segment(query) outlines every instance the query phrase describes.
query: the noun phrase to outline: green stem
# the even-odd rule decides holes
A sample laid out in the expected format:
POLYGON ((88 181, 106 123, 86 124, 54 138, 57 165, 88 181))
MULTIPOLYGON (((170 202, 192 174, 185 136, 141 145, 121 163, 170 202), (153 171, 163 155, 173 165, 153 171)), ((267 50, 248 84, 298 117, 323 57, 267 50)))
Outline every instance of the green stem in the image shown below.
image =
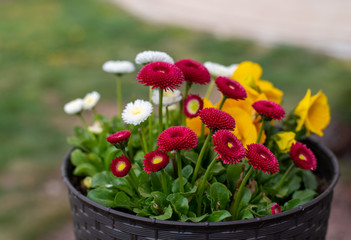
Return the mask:
POLYGON ((235 197, 235 194, 234 196, 235 198, 232 203, 230 209, 230 211, 232 215, 232 220, 237 220, 239 211, 239 206, 242 196, 244 188, 250 176, 253 172, 254 169, 253 169, 251 165, 249 170, 250 171, 248 171, 240 185, 239 189, 235 197))
POLYGON ((169 110, 167 105, 166 108, 166 117, 165 128, 167 129, 169 125, 169 110))
POLYGON ((176 151, 176 158, 178 173, 179 185, 181 194, 182 193, 184 193, 183 178, 182 173, 182 169, 181 156, 180 151, 176 151))
POLYGON ((293 168, 294 167, 294 163, 291 163, 291 164, 284 174, 277 186, 275 187, 274 191, 277 192, 278 192, 281 187, 284 183, 285 180, 293 168))
POLYGON ((205 98, 209 99, 209 97, 210 97, 215 84, 215 80, 213 79, 210 83, 207 90, 205 97, 205 98))
POLYGON ((167 181, 165 169, 162 169, 161 172, 161 179, 162 177, 161 182, 163 190, 163 191, 166 195, 170 194, 168 192, 167 184, 167 181))
POLYGON ((159 135, 163 130, 163 118, 162 114, 163 102, 162 104, 163 100, 163 90, 161 89, 159 89, 159 118, 158 133, 159 135))
POLYGON ((178 177, 177 168, 175 156, 175 151, 173 151, 169 154, 171 155, 170 157, 172 162, 173 170, 174 178, 176 179, 178 177))
POLYGON ((202 140, 204 138, 205 126, 202 122, 201 124, 201 135, 200 136, 202 140))
POLYGON ((183 99, 181 101, 181 107, 180 111, 181 117, 181 123, 184 127, 185 125, 185 121, 186 117, 185 119, 184 108, 184 102, 188 95, 189 91, 192 86, 193 83, 191 82, 186 82, 185 91, 183 99))
POLYGON ((223 106, 225 101, 226 101, 227 97, 225 96, 223 96, 223 98, 220 104, 219 109, 220 110, 221 110, 223 106))
POLYGON ((119 116, 122 111, 122 93, 121 84, 121 80, 119 75, 117 75, 116 83, 116 87, 117 101, 118 110, 117 112, 119 116))
POLYGON ((140 136, 141 142, 144 153, 147 154, 148 152, 148 150, 146 142, 143 131, 142 127, 140 125, 139 131, 138 129, 140 136))
MULTIPOLYGON (((153 113, 152 113, 148 120, 148 126, 149 130, 148 134, 149 146, 152 150, 153 148, 153 125, 152 127, 153 123, 153 113)), ((152 103, 152 88, 150 85, 149 90, 149 102, 152 103)))
POLYGON ((83 116, 80 112, 79 114, 77 114, 79 118, 80 118, 85 129, 88 130, 88 125, 83 116))
POLYGON ((265 124, 265 120, 266 119, 262 118, 262 124, 259 131, 256 143, 259 143, 264 129, 265 124))
POLYGON ((126 177, 129 183, 134 189, 138 196, 140 196, 140 194, 138 190, 138 183, 137 178, 133 170, 131 169, 126 177))
POLYGON ((212 160, 206 171, 204 176, 199 186, 197 196, 197 216, 199 216, 201 215, 202 199, 205 186, 205 185, 210 174, 210 172, 213 167, 217 161, 216 162, 217 157, 217 153, 214 158, 212 160))
POLYGON ((201 166, 201 163, 205 152, 209 141, 211 137, 212 133, 212 131, 210 131, 203 145, 198 158, 196 164, 194 172, 192 178, 192 185, 194 184, 197 177, 198 172, 201 166))

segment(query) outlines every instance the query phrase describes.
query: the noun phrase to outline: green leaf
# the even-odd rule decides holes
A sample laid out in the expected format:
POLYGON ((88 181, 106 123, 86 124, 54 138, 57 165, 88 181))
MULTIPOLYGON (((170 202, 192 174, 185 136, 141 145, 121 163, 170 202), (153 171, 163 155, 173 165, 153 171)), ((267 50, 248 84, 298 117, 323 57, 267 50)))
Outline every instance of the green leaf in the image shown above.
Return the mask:
POLYGON ((284 210, 289 210, 294 208, 298 206, 299 205, 301 205, 300 200, 301 199, 292 199, 290 200, 284 204, 284 210))
POLYGON ((114 177, 113 176, 112 181, 113 186, 120 190, 125 192, 126 193, 130 196, 132 197, 136 195, 135 194, 133 187, 129 184, 128 180, 124 177, 114 177))
POLYGON ((225 169, 221 163, 219 162, 217 162, 213 167, 210 172, 214 175, 217 175, 225 171, 225 169))
POLYGON ((243 209, 240 213, 240 219, 250 219, 254 218, 253 214, 252 213, 249 209, 250 208, 247 208, 243 209))
POLYGON ((187 151, 184 153, 184 157, 188 160, 194 163, 195 165, 196 163, 198 158, 198 154, 196 152, 192 151, 187 151))
POLYGON ((79 149, 75 149, 71 154, 71 161, 74 166, 77 166, 81 164, 89 162, 87 160, 87 157, 85 153, 84 153, 79 149))
POLYGON ((134 156, 134 160, 138 160, 143 159, 145 155, 143 151, 141 150, 137 151, 137 152, 134 156))
POLYGON ((90 154, 87 154, 88 161, 94 165, 98 170, 102 171, 104 169, 104 165, 102 160, 97 154, 93 153, 88 153, 90 154))
POLYGON ((226 210, 218 210, 220 211, 215 211, 211 213, 212 214, 208 217, 207 221, 210 222, 219 222, 229 217, 231 217, 231 214, 226 210))
POLYGON ((316 191, 318 186, 318 183, 314 174, 310 171, 305 170, 304 172, 303 170, 303 182, 305 186, 305 188, 306 188, 316 191))
POLYGON ((175 212, 180 216, 184 214, 185 215, 187 215, 189 208, 188 199, 180 194, 179 193, 176 193, 168 195, 167 200, 170 201, 175 212))
POLYGON ((250 192, 249 188, 245 187, 243 191, 243 194, 239 205, 239 209, 241 209, 247 206, 251 198, 251 190, 250 192))
POLYGON ((159 172, 153 172, 149 174, 149 175, 151 179, 152 192, 153 191, 162 191, 161 177, 159 176, 159 172))
POLYGON ((94 188, 101 187, 112 184, 112 178, 110 172, 105 171, 95 174, 92 178, 92 187, 94 188))
POLYGON ((116 207, 124 208, 130 210, 132 210, 133 202, 124 192, 118 192, 115 196, 114 200, 115 206, 116 207))
POLYGON ((317 194, 315 191, 309 189, 305 189, 305 190, 298 191, 293 194, 292 199, 299 199, 301 205, 306 203, 312 200, 317 194))
POLYGON ((189 178, 193 172, 193 167, 190 165, 185 166, 182 170, 182 174, 184 178, 189 179, 189 178))
POLYGON ((207 218, 208 216, 208 214, 205 214, 201 216, 197 217, 196 218, 196 214, 192 212, 190 212, 189 212, 189 216, 183 215, 181 217, 180 221, 187 222, 185 221, 190 221, 196 223, 200 222, 207 218), (190 214, 190 213, 191 213, 191 217, 190 214))
POLYGON ((150 216, 150 218, 154 218, 160 220, 166 220, 171 218, 172 217, 172 213, 173 213, 171 205, 168 205, 168 206, 165 211, 163 215, 155 216, 151 215, 153 216, 150 216))
POLYGON ((210 192, 211 206, 212 210, 222 210, 226 209, 227 206, 230 201, 231 192, 230 192, 224 184, 217 182, 213 184, 212 184, 210 188, 210 192))
MULTIPOLYGON (((172 186, 172 191, 173 193, 178 192, 180 192, 179 183, 179 178, 177 178, 177 179, 173 181, 172 186)), ((187 183, 187 179, 183 177, 183 185, 184 187, 187 183)))
POLYGON ((90 163, 81 163, 83 164, 79 164, 75 169, 73 173, 77 176, 89 176, 93 177, 98 171, 95 166, 90 163))
POLYGON ((226 169, 226 176, 228 189, 232 192, 233 192, 236 184, 240 176, 241 171, 242 167, 242 164, 229 164, 226 169))
POLYGON ((88 193, 87 197, 93 201, 102 205, 106 207, 116 207, 115 199, 117 192, 115 189, 103 188, 95 188, 97 189, 90 190, 88 193))
POLYGON ((169 202, 167 200, 167 196, 163 192, 155 191, 156 192, 152 192, 151 195, 154 199, 152 200, 162 209, 164 209, 168 204, 169 206, 169 202))

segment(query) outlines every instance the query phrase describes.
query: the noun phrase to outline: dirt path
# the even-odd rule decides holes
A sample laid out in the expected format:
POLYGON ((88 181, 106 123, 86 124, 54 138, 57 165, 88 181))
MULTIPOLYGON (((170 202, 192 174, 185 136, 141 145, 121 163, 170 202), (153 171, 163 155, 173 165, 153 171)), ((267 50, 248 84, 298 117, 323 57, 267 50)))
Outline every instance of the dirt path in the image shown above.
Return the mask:
POLYGON ((301 46, 320 51, 335 56, 351 59, 351 1, 347 0, 312 0, 308 1, 302 0, 287 1, 269 0, 254 0, 250 1, 240 0, 176 0, 109 0, 114 2, 136 16, 147 21, 180 26, 208 32, 221 36, 232 36, 245 38, 254 40, 263 44, 286 43, 301 46))

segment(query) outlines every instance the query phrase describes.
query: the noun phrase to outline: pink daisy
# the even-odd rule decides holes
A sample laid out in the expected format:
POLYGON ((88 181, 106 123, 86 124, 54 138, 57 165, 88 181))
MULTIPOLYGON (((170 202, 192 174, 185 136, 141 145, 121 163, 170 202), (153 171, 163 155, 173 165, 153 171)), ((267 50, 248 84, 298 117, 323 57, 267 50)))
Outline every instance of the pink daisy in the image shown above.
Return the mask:
POLYGON ((112 173, 117 177, 123 177, 127 175, 131 168, 131 166, 132 166, 129 158, 123 155, 121 156, 116 158, 112 160, 111 167, 110 165, 112 173))
POLYGON ((123 131, 116 132, 116 133, 109 136, 106 139, 108 142, 114 145, 118 148, 123 147, 121 146, 125 145, 129 138, 131 134, 131 131, 129 130, 121 130, 123 131))
POLYGON ((179 88, 185 79, 184 80, 184 75, 182 71, 176 66, 172 64, 165 62, 153 62, 144 66, 140 71, 137 76, 138 82, 144 84, 144 86, 152 86, 152 88, 158 88, 164 90, 173 90, 179 88))
POLYGON ((268 148, 261 144, 257 144, 255 143, 253 144, 247 145, 247 149, 246 156, 248 160, 248 163, 254 167, 252 168, 255 168, 267 173, 274 173, 278 172, 279 168, 279 164, 278 161, 274 155, 268 148))
POLYGON ((180 126, 174 126, 165 130, 158 136, 157 140, 157 144, 160 149, 168 152, 174 150, 179 150, 183 149, 188 150, 196 147, 198 143, 198 140, 195 132, 189 128, 188 127, 180 126))
POLYGON ((245 148, 244 148, 242 143, 236 138, 234 134, 226 130, 219 130, 213 135, 214 149, 219 155, 218 158, 221 158, 224 164, 231 164, 241 162, 244 157, 245 157, 246 153, 245 148))
POLYGON ((248 97, 247 96, 246 90, 244 89, 240 83, 234 80, 230 79, 229 78, 220 76, 221 77, 216 78, 215 82, 219 91, 225 96, 232 99, 239 100, 243 100, 248 97))
POLYGON ((252 104, 252 107, 261 115, 266 117, 270 119, 281 120, 285 115, 285 110, 278 104, 272 101, 265 100, 261 100, 252 104))
POLYGON ((233 131, 235 127, 235 121, 233 117, 227 113, 223 111, 213 108, 205 108, 200 111, 199 115, 203 124, 205 124, 212 131, 219 130, 221 129, 226 130, 233 131))
POLYGON ((210 74, 206 68, 200 63, 196 61, 189 59, 184 59, 176 62, 175 65, 183 71, 185 78, 186 81, 199 84, 206 84, 210 82, 211 78, 210 74))
POLYGON ((272 205, 271 209, 271 213, 272 215, 277 214, 281 212, 281 208, 279 204, 276 203, 272 205))
POLYGON ((203 100, 197 95, 188 95, 184 102, 184 112, 187 118, 193 118, 197 116, 199 112, 199 111, 203 109, 203 100))
POLYGON ((315 171, 317 167, 317 161, 315 156, 311 150, 305 145, 299 142, 297 142, 292 144, 289 155, 293 160, 298 167, 305 170, 310 170, 315 171))
POLYGON ((156 172, 164 168, 168 165, 169 161, 169 157, 166 152, 158 151, 160 150, 156 150, 146 154, 143 161, 143 168, 145 172, 149 173, 154 172, 156 172))

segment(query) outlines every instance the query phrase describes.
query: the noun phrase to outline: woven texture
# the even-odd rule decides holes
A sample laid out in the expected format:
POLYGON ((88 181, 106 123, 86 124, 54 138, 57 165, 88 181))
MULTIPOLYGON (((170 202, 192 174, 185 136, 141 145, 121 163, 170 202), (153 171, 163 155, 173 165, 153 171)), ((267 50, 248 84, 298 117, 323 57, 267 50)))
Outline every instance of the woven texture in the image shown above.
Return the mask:
POLYGON ((73 167, 70 163, 69 158, 65 160, 63 167, 63 177, 69 189, 69 195, 76 239, 81 240, 101 240, 152 239, 300 239, 325 239, 327 229, 333 190, 339 175, 339 170, 334 156, 324 147, 311 141, 308 145, 317 154, 319 175, 324 177, 330 185, 324 192, 311 202, 280 214, 248 220, 216 223, 188 223, 169 221, 163 221, 152 219, 138 217, 101 206, 88 199, 73 188, 69 181, 73 167))

